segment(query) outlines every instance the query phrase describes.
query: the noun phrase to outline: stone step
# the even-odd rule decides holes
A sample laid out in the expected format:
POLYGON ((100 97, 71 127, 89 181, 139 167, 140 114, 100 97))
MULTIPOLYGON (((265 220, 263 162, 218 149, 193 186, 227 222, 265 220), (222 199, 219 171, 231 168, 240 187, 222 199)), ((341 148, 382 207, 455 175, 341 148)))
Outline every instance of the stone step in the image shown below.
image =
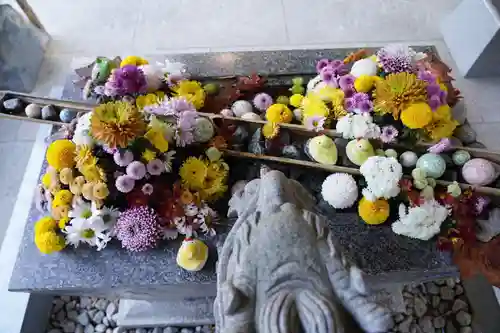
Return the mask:
POLYGON ((118 314, 118 326, 125 328, 152 327, 175 326, 193 326, 210 325, 215 324, 213 312, 213 306, 215 297, 201 297, 190 299, 180 300, 150 301, 121 299, 118 314))

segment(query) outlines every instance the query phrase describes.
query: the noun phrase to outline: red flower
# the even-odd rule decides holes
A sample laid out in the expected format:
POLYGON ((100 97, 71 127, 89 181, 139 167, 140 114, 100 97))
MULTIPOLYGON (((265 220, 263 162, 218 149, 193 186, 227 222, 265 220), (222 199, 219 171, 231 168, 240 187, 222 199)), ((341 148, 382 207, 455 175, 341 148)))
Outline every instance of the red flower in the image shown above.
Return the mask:
POLYGON ((139 189, 134 189, 134 190, 126 195, 126 199, 128 203, 129 207, 133 207, 148 206, 150 196, 146 195, 139 189))
POLYGON ((412 190, 413 185, 411 180, 406 178, 402 179, 401 179, 399 183, 400 186, 403 191, 408 192, 412 190))

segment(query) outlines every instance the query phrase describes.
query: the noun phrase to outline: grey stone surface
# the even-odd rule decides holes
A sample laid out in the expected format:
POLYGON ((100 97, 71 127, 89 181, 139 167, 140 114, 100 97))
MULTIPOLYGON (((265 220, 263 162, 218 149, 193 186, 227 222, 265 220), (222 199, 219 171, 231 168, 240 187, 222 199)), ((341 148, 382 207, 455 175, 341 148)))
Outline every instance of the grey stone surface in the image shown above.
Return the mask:
POLYGON ((285 176, 282 172, 262 168, 260 179, 255 179, 248 183, 243 190, 238 191, 230 198, 228 215, 238 217, 223 245, 218 263, 217 295, 214 307, 216 326, 220 332, 299 332, 304 327, 315 327, 318 333, 354 331, 353 318, 366 333, 385 332, 393 326, 390 310, 374 303, 366 297, 367 291, 359 268, 350 264, 341 253, 330 230, 322 217, 312 212, 315 205, 314 197, 298 182, 285 176))
POLYGON ((10 90, 26 92, 32 91, 36 83, 40 67, 42 63, 49 38, 47 34, 42 32, 26 22, 22 16, 9 5, 4 4, 0 6, 0 78, 0 90, 10 90))

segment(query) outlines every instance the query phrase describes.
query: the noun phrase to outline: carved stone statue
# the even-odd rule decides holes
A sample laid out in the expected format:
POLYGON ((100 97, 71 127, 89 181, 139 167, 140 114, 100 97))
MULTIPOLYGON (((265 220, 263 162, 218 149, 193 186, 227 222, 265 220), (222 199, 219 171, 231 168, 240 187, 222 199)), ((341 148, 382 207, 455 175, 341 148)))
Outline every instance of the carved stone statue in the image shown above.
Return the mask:
POLYGON ((314 199, 301 184, 278 171, 262 170, 260 179, 254 179, 234 193, 229 203, 229 215, 239 217, 228 235, 220 254, 217 268, 218 278, 218 289, 214 307, 216 326, 221 333, 278 333, 313 332, 322 333, 387 332, 393 324, 390 312, 369 300, 361 272, 358 268, 349 264, 334 243, 333 236, 322 217, 313 213, 314 199))

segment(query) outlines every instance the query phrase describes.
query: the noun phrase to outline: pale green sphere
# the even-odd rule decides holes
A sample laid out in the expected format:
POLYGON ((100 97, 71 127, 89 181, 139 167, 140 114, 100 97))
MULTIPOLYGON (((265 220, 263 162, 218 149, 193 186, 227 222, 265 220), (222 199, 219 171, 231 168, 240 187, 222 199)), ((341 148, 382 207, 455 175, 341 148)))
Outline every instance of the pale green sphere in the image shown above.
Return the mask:
POLYGON ((427 177, 431 177, 437 179, 441 177, 444 173, 446 169, 446 163, 444 159, 439 155, 431 153, 426 153, 419 158, 417 162, 416 167, 422 169, 426 172, 427 177))

